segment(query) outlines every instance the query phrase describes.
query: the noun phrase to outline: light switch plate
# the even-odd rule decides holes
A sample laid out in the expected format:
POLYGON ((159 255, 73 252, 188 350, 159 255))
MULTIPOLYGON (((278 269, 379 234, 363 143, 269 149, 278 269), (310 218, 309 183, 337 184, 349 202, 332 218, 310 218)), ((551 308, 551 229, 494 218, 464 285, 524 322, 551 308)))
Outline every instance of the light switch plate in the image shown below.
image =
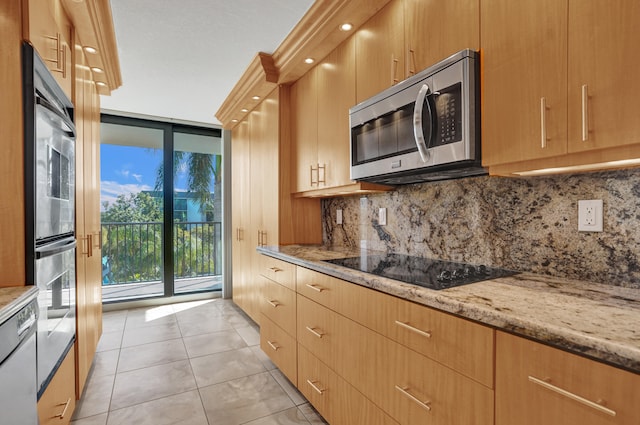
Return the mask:
POLYGON ((379 225, 383 226, 387 225, 387 209, 385 208, 379 208, 379 212, 378 223, 379 225))
POLYGON ((336 212, 336 224, 339 225, 343 224, 343 210, 341 209, 337 209, 336 212))

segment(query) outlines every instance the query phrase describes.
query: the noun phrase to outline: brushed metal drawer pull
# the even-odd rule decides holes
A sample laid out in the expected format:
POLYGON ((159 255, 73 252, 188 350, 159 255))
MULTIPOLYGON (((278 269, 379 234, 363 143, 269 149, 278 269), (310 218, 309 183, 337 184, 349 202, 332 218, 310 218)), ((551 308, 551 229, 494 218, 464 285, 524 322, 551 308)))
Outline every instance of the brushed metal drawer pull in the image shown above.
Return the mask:
POLYGON ((404 387, 404 388, 397 385, 395 385, 395 389, 397 390, 410 399, 428 411, 431 411, 430 401, 424 401, 424 402, 420 400, 416 397, 408 392, 408 387, 404 387))
POLYGON ((547 142, 548 140, 547 135, 546 112, 548 109, 546 105, 546 98, 542 97, 540 100, 540 113, 541 117, 540 121, 541 127, 541 148, 543 149, 547 147, 547 142))
POLYGON ((402 327, 411 331, 419 334, 427 338, 431 338, 431 332, 421 330, 412 326, 407 323, 406 323, 396 320, 395 323, 396 324, 402 327))
POLYGON ((282 304, 280 304, 276 301, 274 301, 267 299, 267 301, 271 306, 275 308, 282 304))
POLYGON ((588 91, 588 85, 582 85, 581 90, 582 106, 581 110, 582 114, 582 141, 584 142, 588 141, 589 136, 588 103, 589 98, 588 91))
POLYGON ((324 333, 319 332, 315 330, 315 329, 308 326, 305 328, 314 335, 319 338, 322 338, 324 334, 324 333))
POLYGON ((308 379, 307 378, 307 383, 318 393, 322 396, 325 390, 326 389, 320 389, 318 386, 314 385, 318 382, 316 381, 312 381, 308 379))
POLYGON ((69 406, 71 402, 71 398, 69 398, 66 403, 61 403, 56 406, 64 406, 64 408, 60 414, 53 416, 54 418, 58 418, 63 419, 65 416, 69 406))
POLYGON ((325 288, 320 287, 314 284, 306 284, 306 286, 313 290, 318 292, 322 292, 325 288))
POLYGON ((270 267, 269 270, 273 271, 275 273, 283 271, 282 269, 278 269, 280 268, 273 266, 275 267, 270 267))
POLYGON ((281 347, 272 342, 268 340, 267 339, 267 344, 275 351, 277 351, 280 347, 281 349, 281 347))
POLYGON ((534 383, 559 394, 592 408, 611 416, 615 417, 617 413, 613 410, 607 408, 597 402, 594 402, 577 395, 566 390, 558 387, 550 383, 549 379, 543 380, 532 376, 528 376, 529 381, 534 383))

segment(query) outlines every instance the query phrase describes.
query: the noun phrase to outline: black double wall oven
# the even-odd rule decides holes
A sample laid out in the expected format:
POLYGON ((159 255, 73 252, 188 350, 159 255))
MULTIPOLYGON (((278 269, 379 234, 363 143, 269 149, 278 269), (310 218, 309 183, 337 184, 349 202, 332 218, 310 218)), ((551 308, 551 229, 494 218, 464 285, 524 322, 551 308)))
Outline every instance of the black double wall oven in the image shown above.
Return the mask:
POLYGON ((35 285, 39 288, 38 298, 39 312, 37 327, 37 374, 38 396, 42 394, 55 372, 75 341, 76 292, 75 259, 75 143, 76 133, 73 121, 73 105, 31 45, 24 43, 22 54, 23 65, 24 143, 25 157, 26 271, 27 283, 35 285))

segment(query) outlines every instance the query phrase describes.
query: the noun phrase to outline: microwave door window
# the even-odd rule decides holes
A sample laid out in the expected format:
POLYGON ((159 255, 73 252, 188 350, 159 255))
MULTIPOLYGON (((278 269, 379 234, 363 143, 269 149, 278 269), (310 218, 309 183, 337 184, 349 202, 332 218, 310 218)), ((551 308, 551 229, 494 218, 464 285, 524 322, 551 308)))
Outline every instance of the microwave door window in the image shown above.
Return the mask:
POLYGON ((418 150, 417 149, 413 129, 413 116, 414 102, 402 108, 395 113, 397 120, 397 144, 396 153, 406 153, 418 150))
POLYGON ((356 139, 353 148, 355 151, 353 157, 353 165, 365 163, 375 159, 379 156, 379 134, 375 120, 364 124, 361 126, 354 128, 352 137, 356 139))

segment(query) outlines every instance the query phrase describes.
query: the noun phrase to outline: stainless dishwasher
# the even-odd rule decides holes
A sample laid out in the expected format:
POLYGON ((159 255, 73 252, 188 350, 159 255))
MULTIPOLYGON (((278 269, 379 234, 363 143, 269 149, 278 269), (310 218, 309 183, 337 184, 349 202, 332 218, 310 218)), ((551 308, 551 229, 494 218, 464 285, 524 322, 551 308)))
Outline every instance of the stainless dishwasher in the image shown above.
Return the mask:
POLYGON ((38 308, 35 290, 29 292, 4 309, 0 315, 0 409, 1 423, 15 425, 33 425, 38 423, 37 408, 36 351, 36 327, 38 308))

